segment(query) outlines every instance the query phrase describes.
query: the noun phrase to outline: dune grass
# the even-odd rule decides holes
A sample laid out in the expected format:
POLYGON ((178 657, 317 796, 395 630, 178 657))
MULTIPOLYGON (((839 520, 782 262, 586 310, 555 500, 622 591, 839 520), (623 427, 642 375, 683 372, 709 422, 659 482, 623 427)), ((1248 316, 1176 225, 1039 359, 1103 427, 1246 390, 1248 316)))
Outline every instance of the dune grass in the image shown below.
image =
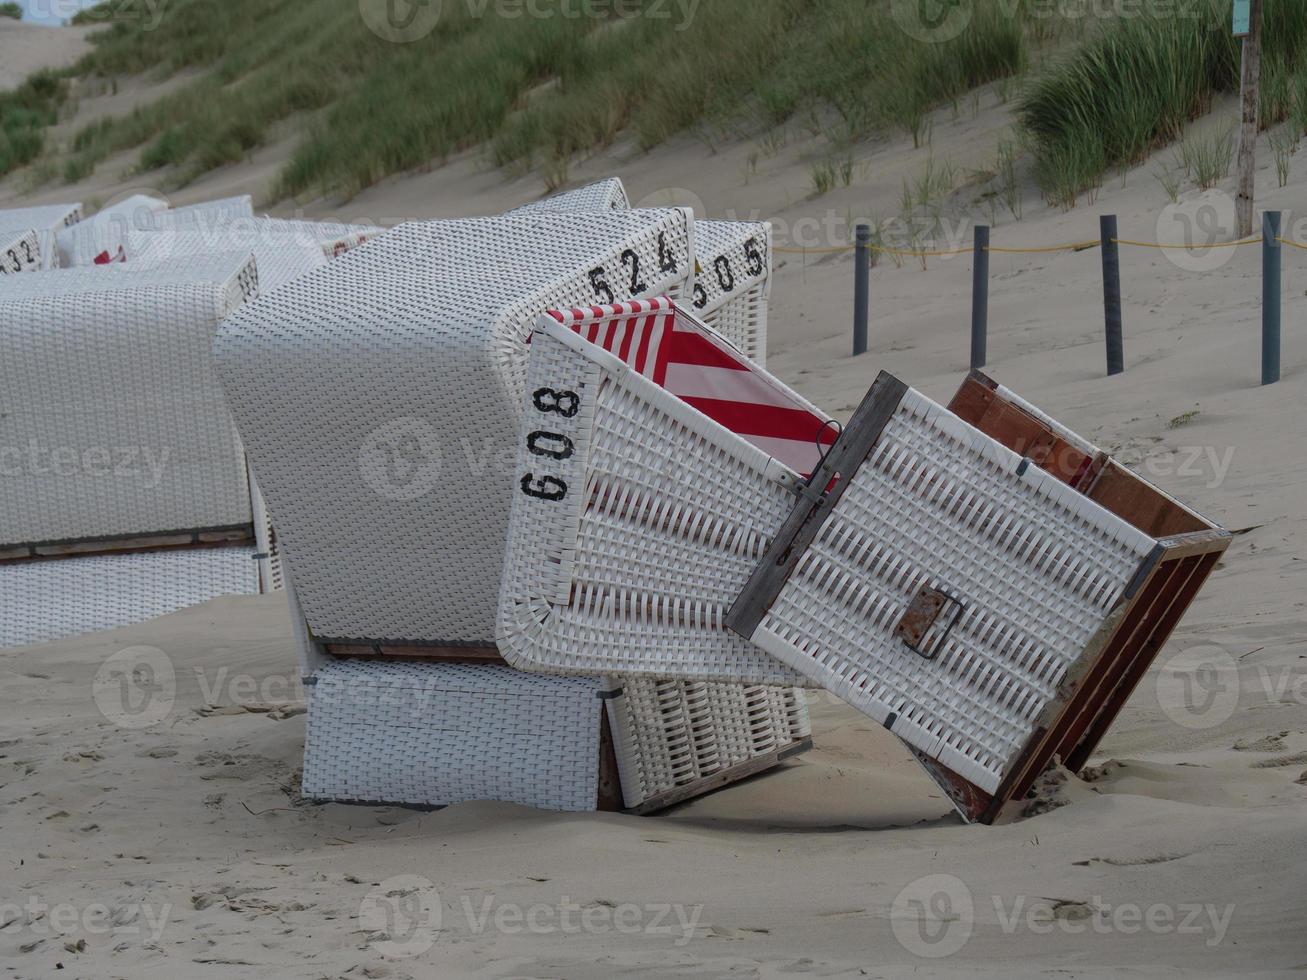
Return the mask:
MULTIPOLYGON (((1239 89, 1239 43, 1230 35, 1231 0, 1195 0, 1190 4, 1169 6, 1167 14, 1114 18, 1067 56, 1055 62, 1030 84, 1018 103, 1018 116, 1035 143, 1035 176, 1051 202, 1072 206, 1081 192, 1097 185, 1108 167, 1138 163, 1156 148, 1181 138, 1187 123, 1210 109, 1214 96, 1239 89)), ((1263 71, 1266 95, 1262 108, 1263 126, 1283 119, 1293 110, 1292 80, 1307 60, 1307 5, 1300 0, 1265 0, 1263 71)))
POLYGON ((58 110, 67 98, 69 82, 57 72, 43 71, 31 76, 12 92, 0 92, 0 175, 32 162, 40 155, 45 146, 46 128, 57 120, 58 110))
MULTIPOLYGON (((940 45, 915 41, 894 25, 890 0, 705 0, 687 25, 661 15, 668 3, 638 0, 632 17, 499 16, 497 6, 446 0, 434 31, 412 44, 390 44, 370 32, 356 0, 174 0, 152 21, 151 5, 109 2, 78 15, 77 22, 102 25, 92 50, 70 74, 112 79, 138 74, 158 81, 185 71, 194 76, 133 111, 83 127, 58 154, 58 168, 67 182, 81 180, 110 159, 126 153, 140 172, 164 171, 159 181, 179 186, 214 168, 243 159, 287 130, 281 124, 293 119, 303 136, 276 183, 275 196, 357 192, 390 174, 422 166, 483 143, 496 166, 538 167, 551 183, 563 181, 573 160, 628 133, 645 150, 683 132, 741 125, 766 132, 800 114, 839 148, 876 131, 896 128, 922 141, 929 112, 979 84, 1020 73, 1026 62, 1023 7, 980 2, 965 33, 940 45)), ((0 174, 31 162, 45 150, 43 128, 53 121, 63 100, 44 96, 35 105, 0 103, 0 174)), ((536 7, 563 6, 568 0, 538 0, 536 7)))

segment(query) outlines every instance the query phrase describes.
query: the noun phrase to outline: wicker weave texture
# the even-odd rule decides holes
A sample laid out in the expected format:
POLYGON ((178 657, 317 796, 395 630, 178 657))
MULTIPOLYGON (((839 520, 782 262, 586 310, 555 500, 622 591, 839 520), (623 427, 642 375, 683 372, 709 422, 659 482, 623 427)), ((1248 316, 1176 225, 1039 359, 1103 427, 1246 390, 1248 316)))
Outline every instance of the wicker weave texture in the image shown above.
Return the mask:
POLYGON ((188 256, 199 257, 217 253, 237 251, 253 252, 258 264, 261 292, 269 292, 286 283, 326 264, 328 259, 321 243, 308 234, 294 230, 282 230, 262 223, 265 219, 224 222, 207 230, 185 229, 145 233, 134 236, 128 265, 147 264, 151 265, 188 256))
POLYGON ((167 201, 142 194, 136 194, 105 207, 94 215, 59 231, 56 239, 59 256, 58 267, 66 268, 124 260, 133 235, 154 228, 158 215, 168 210, 167 201))
POLYGON ((224 595, 255 593, 259 590, 257 569, 249 547, 223 547, 76 557, 63 559, 0 563, 0 647, 20 646, 136 623, 224 595))
POLYGON ((690 223, 686 212, 672 210, 579 215, 541 215, 405 224, 235 313, 224 323, 214 347, 231 404, 278 531, 281 550, 294 567, 297 592, 313 632, 320 638, 434 642, 486 642, 492 638, 506 535, 529 335, 538 313, 628 294, 635 283, 651 293, 681 290, 689 269, 690 223))
POLYGON ((361 662, 344 660, 322 666, 309 688, 303 783, 304 795, 326 799, 437 805, 488 799, 565 811, 595 810, 597 797, 600 703, 595 680, 531 677, 504 667, 429 663, 361 662))
POLYGON ((9 544, 80 539, 246 524, 251 515, 245 466, 234 426, 212 366, 210 347, 219 318, 231 310, 239 290, 221 283, 146 285, 144 279, 105 272, 102 286, 64 289, 53 295, 10 298, 0 289, 0 440, 6 476, 0 483, 0 543, 9 544))
POLYGON ((533 338, 524 431, 538 448, 573 447, 562 460, 539 456, 524 445, 513 484, 512 515, 503 573, 497 642, 505 658, 520 669, 729 680, 758 684, 807 684, 804 678, 724 627, 724 618, 795 502, 780 476, 787 471, 763 453, 561 325, 542 326, 533 338))
POLYGON ((540 201, 529 203, 506 213, 509 214, 601 211, 624 211, 630 208, 629 198, 620 178, 608 178, 576 189, 558 194, 540 201))
POLYGON ((609 701, 609 712, 625 805, 633 808, 660 794, 701 781, 755 758, 779 752, 811 735, 807 709, 800 692, 792 688, 665 680, 614 676, 606 679, 610 689, 622 693, 609 701))
POLYGON ((765 365, 767 317, 772 261, 772 232, 770 223, 705 220, 695 222, 696 275, 693 293, 693 305, 696 313, 710 326, 757 363, 765 365))
POLYGON ((0 280, 0 299, 35 298, 71 294, 85 294, 101 288, 107 291, 119 290, 133 284, 140 286, 179 286, 208 283, 223 286, 225 293, 224 304, 229 307, 255 299, 260 294, 257 262, 249 251, 224 253, 183 255, 151 262, 115 263, 42 271, 0 280))
POLYGON ((911 389, 753 636, 754 642, 882 723, 910 744, 987 791, 996 790, 1010 760, 1030 737, 1045 706, 1110 614, 1155 542, 911 389), (954 628, 931 636, 931 660, 913 651, 894 632, 906 608, 922 586, 942 591, 960 603, 954 628))

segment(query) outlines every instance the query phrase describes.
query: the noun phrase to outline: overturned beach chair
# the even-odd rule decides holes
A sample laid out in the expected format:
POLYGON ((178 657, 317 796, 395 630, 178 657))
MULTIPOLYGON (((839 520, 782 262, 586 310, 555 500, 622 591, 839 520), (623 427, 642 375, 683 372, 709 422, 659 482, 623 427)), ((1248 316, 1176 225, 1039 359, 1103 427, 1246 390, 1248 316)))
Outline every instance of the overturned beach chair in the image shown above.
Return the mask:
POLYGON ((0 287, 0 452, 5 472, 0 491, 0 646, 22 645, 131 623, 220 595, 269 589, 275 575, 272 540, 253 493, 244 455, 211 364, 212 335, 220 318, 247 300, 258 277, 250 255, 215 256, 191 269, 133 273, 88 269, 42 271, 0 287))
MULTIPOLYGON (((737 406, 690 396, 671 372, 653 376, 623 350, 590 342, 619 320, 639 331, 641 319, 667 316, 630 305, 542 317, 533 341, 528 379, 525 411, 500 611, 499 647, 513 666, 562 674, 584 672, 758 682, 789 671, 836 694, 902 738, 967 818, 992 822, 1010 801, 1020 801, 1054 758, 1076 765, 1086 760, 1229 542, 1230 534, 1186 510, 1181 524, 1111 509, 884 373, 817 465, 778 459, 761 438, 734 433, 720 422, 757 404, 755 415, 772 413, 780 383, 723 346, 687 360, 708 365, 737 406)), ((795 397, 788 419, 819 441, 830 429, 795 397)), ((1160 494, 1109 460, 1098 465, 1153 503, 1160 494)), ((1068 434, 1029 414, 1042 436, 1068 434)), ((660 323, 660 338, 684 332, 660 323)))
MULTIPOLYGON (((649 291, 689 295, 692 218, 683 210, 519 214, 496 218, 405 224, 232 315, 224 323, 214 348, 228 395, 279 534, 310 698, 303 791, 324 798, 438 804, 485 796, 538 806, 622 807, 637 810, 665 805, 759 770, 807 744, 806 713, 792 690, 741 691, 734 685, 660 684, 653 680, 589 680, 582 711, 576 681, 508 672, 494 643, 495 614, 512 493, 510 485, 531 331, 538 313, 558 305, 602 303, 649 291), (532 697, 570 708, 533 714, 530 730, 477 728, 458 755, 440 754, 442 716, 422 713, 435 691, 454 700, 481 698, 494 707, 532 697), (374 679, 402 701, 384 721, 322 700, 324 693, 374 679), (576 786, 543 789, 520 772, 534 757, 549 771, 586 775, 576 786), (420 774, 403 775, 378 760, 409 745, 430 762, 420 774), (504 747, 518 737, 541 743, 529 752, 504 747), (494 776, 506 751, 520 761, 494 776), (362 769, 377 773, 369 783, 346 777, 362 769)), ((474 725, 475 711, 451 708, 454 726, 474 725)))
POLYGON ((59 230, 55 237, 59 267, 65 268, 125 261, 131 235, 154 228, 157 215, 168 211, 167 201, 149 195, 135 194, 104 207, 92 217, 81 220, 59 230))

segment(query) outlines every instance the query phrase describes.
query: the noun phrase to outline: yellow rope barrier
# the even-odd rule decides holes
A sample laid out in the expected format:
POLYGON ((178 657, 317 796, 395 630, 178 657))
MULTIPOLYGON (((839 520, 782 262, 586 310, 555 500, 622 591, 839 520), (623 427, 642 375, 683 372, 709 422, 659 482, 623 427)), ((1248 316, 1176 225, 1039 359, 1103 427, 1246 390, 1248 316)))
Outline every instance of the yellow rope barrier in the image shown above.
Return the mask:
MULTIPOLYGON (((974 251, 974 246, 964 246, 952 249, 928 250, 897 249, 873 244, 866 246, 873 252, 911 257, 931 257, 957 255, 974 251)), ((987 251, 1010 253, 1040 253, 1070 250, 1075 251, 1096 247, 1101 244, 1098 240, 1092 240, 1044 247, 1026 248, 987 246, 987 251)), ((857 249, 856 244, 843 246, 810 248, 777 246, 773 251, 786 253, 819 254, 853 251, 857 249)))
POLYGON ((1032 247, 1026 248, 1014 247, 988 246, 986 251, 1002 253, 1032 254, 1037 253, 1048 253, 1067 250, 1080 251, 1101 246, 1101 241, 1096 239, 1079 242, 1061 244, 1043 247, 1032 247))
MULTIPOLYGON (((1049 253, 1063 251, 1082 251, 1101 246, 1101 241, 1096 239, 1039 247, 1008 247, 991 245, 986 247, 987 251, 996 253, 1027 254, 1049 253)), ((1159 249, 1178 249, 1191 250, 1227 247, 1236 247, 1262 243, 1261 236, 1230 242, 1220 242, 1203 245, 1162 243, 1113 238, 1115 244, 1159 249)), ((929 250, 896 249, 869 243, 868 248, 877 253, 910 257, 937 257, 957 255, 972 252, 975 246, 965 246, 951 249, 929 250)), ((825 254, 856 251, 857 245, 828 247, 796 247, 774 246, 774 252, 801 254, 825 254)), ((1300 249, 1307 250, 1307 244, 1279 236, 1278 242, 1300 249)))
POLYGON ((1191 250, 1225 247, 1235 247, 1253 244, 1258 244, 1262 242, 1261 236, 1227 243, 1216 242, 1203 245, 1158 243, 1119 239, 1113 240, 1116 244, 1161 249, 1178 249, 1191 250))

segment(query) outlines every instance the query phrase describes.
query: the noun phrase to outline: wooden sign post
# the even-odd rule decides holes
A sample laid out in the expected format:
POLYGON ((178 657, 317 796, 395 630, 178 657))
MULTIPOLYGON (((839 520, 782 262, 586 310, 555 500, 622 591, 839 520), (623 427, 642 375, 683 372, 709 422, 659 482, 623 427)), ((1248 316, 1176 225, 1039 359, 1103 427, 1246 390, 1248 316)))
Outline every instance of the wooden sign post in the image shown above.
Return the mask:
POLYGON ((1237 237, 1242 239, 1250 236, 1253 232, 1255 151, 1259 120, 1259 92, 1261 33, 1263 0, 1235 0, 1233 28, 1235 36, 1243 36, 1241 82, 1241 122, 1237 156, 1238 168, 1238 190, 1236 199, 1237 237))

